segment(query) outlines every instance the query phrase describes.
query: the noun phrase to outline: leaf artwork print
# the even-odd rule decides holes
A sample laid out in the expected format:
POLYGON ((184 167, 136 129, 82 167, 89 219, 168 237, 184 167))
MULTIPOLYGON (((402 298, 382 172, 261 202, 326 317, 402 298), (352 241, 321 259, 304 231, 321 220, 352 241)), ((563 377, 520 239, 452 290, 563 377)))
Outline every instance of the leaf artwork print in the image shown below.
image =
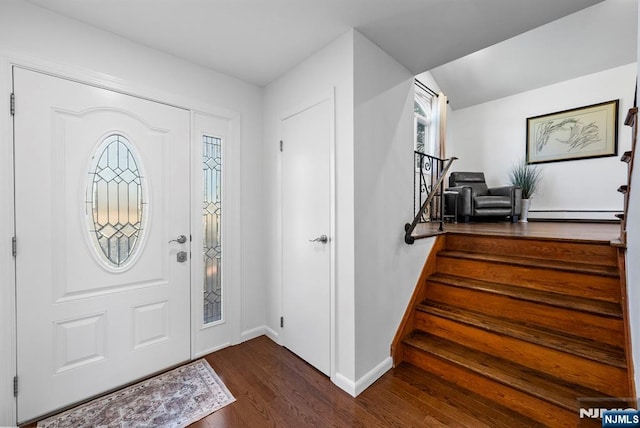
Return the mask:
POLYGON ((593 122, 586 124, 574 118, 566 118, 568 119, 546 121, 537 125, 536 130, 536 148, 538 153, 542 152, 544 148, 548 143, 552 136, 560 132, 565 135, 567 130, 570 134, 565 138, 555 138, 555 141, 567 145, 567 152, 571 152, 575 150, 582 150, 592 144, 603 141, 601 136, 599 127, 593 122))

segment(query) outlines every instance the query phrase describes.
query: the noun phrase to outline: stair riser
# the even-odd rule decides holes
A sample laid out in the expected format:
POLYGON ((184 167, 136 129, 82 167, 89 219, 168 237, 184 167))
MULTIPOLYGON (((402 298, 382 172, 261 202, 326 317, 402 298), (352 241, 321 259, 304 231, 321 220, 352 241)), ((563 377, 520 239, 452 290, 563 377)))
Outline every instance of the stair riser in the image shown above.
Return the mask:
POLYGON ((489 254, 510 256, 529 257, 552 260, 584 263, 591 260, 597 260, 598 265, 617 266, 617 252, 615 248, 609 245, 603 244, 576 243, 570 242, 510 238, 504 237, 471 235, 447 234, 446 250, 451 250, 475 252, 489 254))
POLYGON ((544 401, 472 372, 454 364, 450 363, 407 345, 404 353, 406 361, 445 380, 474 392, 540 422, 552 427, 575 427, 578 422, 577 412, 571 412, 544 401))
POLYGON ((494 333, 472 326, 460 323, 419 311, 416 312, 416 329, 453 341, 465 346, 551 375, 569 382, 587 387, 611 396, 624 397, 628 395, 628 385, 625 370, 536 344, 494 333))
POLYGON ((579 311, 561 308, 562 302, 558 301, 558 307, 549 305, 525 301, 502 295, 486 292, 445 285, 437 282, 431 282, 427 284, 429 300, 454 306, 460 308, 474 311, 489 315, 508 319, 512 321, 522 322, 528 325, 545 327, 561 332, 598 341, 622 348, 625 343, 623 332, 623 323, 621 319, 591 314, 579 311))
POLYGON ((542 268, 517 266, 506 264, 438 256, 437 261, 437 273, 456 275, 468 278, 518 286, 528 288, 581 297, 596 299, 613 302, 620 302, 620 289, 619 278, 580 273, 568 272, 542 268))

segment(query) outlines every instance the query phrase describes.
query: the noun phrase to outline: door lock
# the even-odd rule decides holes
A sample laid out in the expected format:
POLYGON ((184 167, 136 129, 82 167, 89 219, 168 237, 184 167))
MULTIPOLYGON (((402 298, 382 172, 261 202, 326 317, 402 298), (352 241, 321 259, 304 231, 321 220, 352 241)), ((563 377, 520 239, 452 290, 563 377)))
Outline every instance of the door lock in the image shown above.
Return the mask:
POLYGON ((325 244, 328 242, 328 238, 327 235, 323 235, 325 234, 321 235, 321 236, 311 240, 308 241, 311 242, 320 242, 324 244, 325 244))
POLYGON ((177 262, 182 263, 184 263, 187 259, 187 252, 183 251, 179 251, 177 254, 177 262))

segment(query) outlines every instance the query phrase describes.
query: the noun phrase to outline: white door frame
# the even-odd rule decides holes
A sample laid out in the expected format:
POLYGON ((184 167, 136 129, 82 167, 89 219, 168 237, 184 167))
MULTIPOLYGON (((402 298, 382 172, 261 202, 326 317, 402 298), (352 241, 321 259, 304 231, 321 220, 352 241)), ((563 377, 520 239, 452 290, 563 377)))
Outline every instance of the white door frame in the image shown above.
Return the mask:
MULTIPOLYGON (((329 101, 331 111, 330 120, 329 162, 330 172, 330 229, 329 233, 330 257, 330 364, 331 379, 335 384, 336 366, 336 324, 335 320, 336 294, 336 222, 336 182, 335 141, 335 86, 309 98, 279 115, 278 130, 279 141, 283 140, 283 121, 303 111, 311 108, 325 101, 329 101)), ((279 296, 279 308, 278 312, 282 317, 284 304, 284 295, 282 282, 284 265, 282 257, 283 243, 282 238, 284 230, 282 211, 283 206, 282 183, 283 166, 281 154, 277 158, 277 229, 277 255, 279 268, 278 272, 279 296)), ((278 344, 283 345, 282 337, 279 333, 282 329, 278 328, 278 333, 274 338, 278 344)))
MULTIPOLYGON (((3 200, 0 207, 0 270, 1 275, 0 280, 0 343, 7 345, 0 347, 0 409, 0 425, 14 425, 17 421, 17 403, 11 387, 13 379, 17 372, 16 356, 15 291, 15 264, 12 254, 10 241, 15 232, 14 209, 13 136, 13 119, 10 113, 8 102, 0 102, 0 194, 3 200)), ((4 58, 0 58, 0 86, 5 94, 11 94, 12 84, 11 64, 4 58)), ((7 99, 4 94, 3 99, 7 99)))
MULTIPOLYGON (((14 425, 17 420, 17 400, 13 395, 12 382, 17 372, 16 351, 16 337, 17 331, 15 307, 16 291, 15 263, 11 252, 11 239, 14 235, 14 211, 13 118, 10 113, 8 98, 13 91, 12 70, 14 66, 156 102, 173 106, 191 111, 191 115, 201 113, 224 118, 229 121, 229 130, 227 156, 223 179, 233 184, 233 189, 228 190, 226 203, 228 207, 227 216, 238 220, 230 223, 226 230, 228 235, 236 239, 225 251, 229 265, 223 265, 226 275, 225 280, 232 284, 234 301, 232 311, 234 316, 232 334, 229 344, 239 343, 241 339, 241 300, 242 270, 241 212, 241 118, 238 112, 211 104, 192 100, 188 97, 141 83, 117 78, 93 71, 9 50, 0 49, 0 88, 5 88, 0 97, 0 195, 4 200, 0 207, 0 342, 7 346, 0 347, 0 425, 14 425)), ((197 358, 192 340, 191 358, 197 358)), ((192 285, 198 279, 192 277, 192 285)))

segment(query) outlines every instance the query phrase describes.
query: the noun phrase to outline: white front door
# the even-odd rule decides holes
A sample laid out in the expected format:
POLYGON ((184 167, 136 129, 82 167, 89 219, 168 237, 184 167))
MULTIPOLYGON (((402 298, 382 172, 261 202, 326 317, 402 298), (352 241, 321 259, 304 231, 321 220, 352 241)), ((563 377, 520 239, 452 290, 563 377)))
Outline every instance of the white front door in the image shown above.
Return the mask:
POLYGON ((306 361, 327 375, 331 375, 331 187, 330 149, 333 107, 332 100, 328 99, 290 116, 282 121, 283 152, 282 157, 282 240, 283 308, 283 344, 306 361))
POLYGON ((18 421, 27 421, 190 359, 190 300, 189 163, 190 113, 185 110, 19 68, 14 68, 14 91, 16 96, 15 133, 15 197, 17 250, 16 265, 17 323, 18 421))

